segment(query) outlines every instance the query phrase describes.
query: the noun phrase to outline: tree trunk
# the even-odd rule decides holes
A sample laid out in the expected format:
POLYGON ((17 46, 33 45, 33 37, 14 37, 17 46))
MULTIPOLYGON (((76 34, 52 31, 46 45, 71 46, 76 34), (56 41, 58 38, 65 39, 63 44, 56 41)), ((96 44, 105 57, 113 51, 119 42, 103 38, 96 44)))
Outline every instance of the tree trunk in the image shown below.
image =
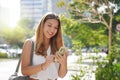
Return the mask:
POLYGON ((108 43, 109 41, 108 48, 108 52, 109 54, 111 49, 112 43, 112 27, 110 25, 109 30, 109 39, 108 43))

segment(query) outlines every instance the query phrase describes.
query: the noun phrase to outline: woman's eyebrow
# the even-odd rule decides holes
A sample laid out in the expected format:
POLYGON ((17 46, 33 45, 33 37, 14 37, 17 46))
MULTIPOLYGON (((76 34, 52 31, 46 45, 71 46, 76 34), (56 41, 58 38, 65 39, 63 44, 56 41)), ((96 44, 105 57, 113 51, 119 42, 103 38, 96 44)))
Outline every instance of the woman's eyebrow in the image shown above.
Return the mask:
POLYGON ((52 23, 48 22, 47 23, 52 25, 52 23))
MULTIPOLYGON (((51 22, 47 22, 48 24, 53 25, 51 22)), ((57 27, 58 29, 58 26, 54 26, 57 27)))

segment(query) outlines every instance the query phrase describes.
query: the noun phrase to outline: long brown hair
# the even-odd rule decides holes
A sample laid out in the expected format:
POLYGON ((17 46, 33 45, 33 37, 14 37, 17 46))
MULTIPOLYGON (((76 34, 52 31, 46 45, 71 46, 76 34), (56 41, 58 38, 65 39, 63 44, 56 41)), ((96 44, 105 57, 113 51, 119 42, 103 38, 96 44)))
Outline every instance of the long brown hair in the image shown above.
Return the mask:
POLYGON ((49 19, 54 19, 58 21, 58 29, 56 34, 50 39, 51 53, 51 54, 55 54, 56 50, 57 52, 62 45, 63 47, 62 33, 61 29, 61 25, 59 17, 54 13, 48 13, 44 15, 41 20, 36 30, 36 44, 35 53, 39 55, 45 56, 47 54, 44 53, 45 49, 44 45, 42 44, 44 43, 43 36, 43 31, 44 23, 49 19))

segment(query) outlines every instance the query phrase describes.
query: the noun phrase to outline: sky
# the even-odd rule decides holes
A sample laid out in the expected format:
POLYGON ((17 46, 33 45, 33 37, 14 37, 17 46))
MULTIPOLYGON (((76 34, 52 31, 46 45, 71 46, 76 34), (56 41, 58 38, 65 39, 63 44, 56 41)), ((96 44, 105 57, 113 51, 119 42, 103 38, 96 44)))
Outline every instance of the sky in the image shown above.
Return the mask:
POLYGON ((20 13, 20 3, 19 5, 20 0, 0 0, 0 6, 8 9, 10 12, 8 15, 9 15, 10 21, 9 22, 5 22, 11 27, 14 27, 19 19, 20 13))

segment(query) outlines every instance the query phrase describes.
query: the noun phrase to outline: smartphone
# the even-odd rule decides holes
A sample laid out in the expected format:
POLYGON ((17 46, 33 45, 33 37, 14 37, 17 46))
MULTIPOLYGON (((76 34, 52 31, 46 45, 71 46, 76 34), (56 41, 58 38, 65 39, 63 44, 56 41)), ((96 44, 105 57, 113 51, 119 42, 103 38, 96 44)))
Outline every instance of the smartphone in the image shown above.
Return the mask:
POLYGON ((68 49, 66 47, 62 46, 59 50, 59 54, 63 56, 64 52, 68 49))
MULTIPOLYGON (((67 51, 67 48, 62 46, 59 50, 59 52, 58 50, 59 54, 63 56, 64 52, 67 51)), ((54 58, 54 62, 57 62, 57 60, 58 59, 54 58)))

